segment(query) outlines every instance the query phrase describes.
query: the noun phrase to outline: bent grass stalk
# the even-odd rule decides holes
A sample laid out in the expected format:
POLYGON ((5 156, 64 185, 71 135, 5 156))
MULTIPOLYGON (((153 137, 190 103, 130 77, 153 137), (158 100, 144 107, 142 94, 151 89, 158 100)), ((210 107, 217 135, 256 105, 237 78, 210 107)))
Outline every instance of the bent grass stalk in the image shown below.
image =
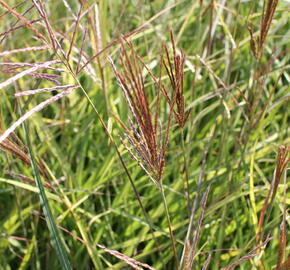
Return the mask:
POLYGON ((73 86, 56 95, 43 102, 42 102, 26 113, 22 116, 7 129, 0 137, 0 143, 1 143, 6 139, 7 139, 10 134, 19 126, 32 115, 37 112, 41 111, 44 108, 50 104, 67 95, 73 90, 76 88, 78 88, 78 86, 73 86))
POLYGON ((6 87, 12 83, 16 81, 24 76, 34 72, 35 71, 39 70, 37 69, 46 68, 50 66, 50 65, 59 63, 59 61, 57 60, 53 60, 44 63, 38 64, 36 64, 31 68, 19 73, 16 75, 5 81, 1 83, 0 84, 0 90, 5 87, 6 87))
MULTIPOLYGON (((156 270, 155 268, 149 265, 136 260, 136 259, 129 257, 121 253, 116 250, 109 249, 102 245, 98 244, 96 244, 97 247, 103 250, 113 256, 121 260, 135 269, 143 270, 141 269, 144 269, 139 267, 139 266, 152 270, 156 270)), ((58 228, 62 231, 68 234, 86 246, 88 246, 88 242, 84 239, 86 238, 81 238, 62 226, 58 225, 58 228)), ((45 220, 46 219, 41 216, 39 217, 43 220, 45 220)), ((34 212, 35 215, 39 215, 39 214, 34 212)))
POLYGON ((20 20, 29 28, 41 39, 46 42, 46 40, 45 36, 40 33, 37 28, 33 26, 31 22, 25 18, 25 17, 18 13, 5 2, 2 0, 0 0, 0 4, 9 11, 9 13, 13 14, 14 15, 20 20))

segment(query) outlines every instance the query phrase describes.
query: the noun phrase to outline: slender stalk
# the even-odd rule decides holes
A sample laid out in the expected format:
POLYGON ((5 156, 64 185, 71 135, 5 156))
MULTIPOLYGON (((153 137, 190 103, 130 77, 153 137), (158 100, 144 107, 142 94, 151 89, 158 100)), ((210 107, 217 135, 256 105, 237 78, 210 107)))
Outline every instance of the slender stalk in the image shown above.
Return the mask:
POLYGON ((183 157, 184 165, 185 175, 186 187, 186 191, 187 205, 189 216, 190 216, 191 201, 190 197, 189 180, 189 176, 188 163, 186 151, 185 146, 184 129, 184 127, 182 127, 181 130, 181 134, 182 138, 181 139, 182 147, 183 157))
POLYGON ((159 187, 162 195, 163 203, 165 208, 167 221, 168 225, 169 232, 173 250, 175 262, 177 270, 181 269, 180 268, 177 253, 174 237, 174 236, 171 223, 169 211, 165 195, 163 185, 161 180, 160 183, 159 187))

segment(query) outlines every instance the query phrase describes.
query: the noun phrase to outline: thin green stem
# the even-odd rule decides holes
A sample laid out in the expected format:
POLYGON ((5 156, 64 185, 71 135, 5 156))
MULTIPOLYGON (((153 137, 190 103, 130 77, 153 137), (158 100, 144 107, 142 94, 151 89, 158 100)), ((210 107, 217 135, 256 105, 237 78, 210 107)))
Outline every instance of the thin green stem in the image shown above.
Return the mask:
POLYGON ((160 185, 160 189, 162 196, 164 207, 165 207, 166 215, 170 237, 172 245, 174 256, 175 261, 177 270, 181 269, 180 268, 177 253, 174 237, 174 236, 171 223, 169 211, 165 195, 163 185, 161 180, 160 185))
POLYGON ((185 176, 186 186, 186 190, 187 206, 189 215, 190 217, 191 201, 190 197, 189 182, 189 176, 188 165, 188 161, 186 152, 185 147, 184 129, 182 126, 181 133, 182 139, 181 137, 182 146, 183 158, 184 164, 185 176))

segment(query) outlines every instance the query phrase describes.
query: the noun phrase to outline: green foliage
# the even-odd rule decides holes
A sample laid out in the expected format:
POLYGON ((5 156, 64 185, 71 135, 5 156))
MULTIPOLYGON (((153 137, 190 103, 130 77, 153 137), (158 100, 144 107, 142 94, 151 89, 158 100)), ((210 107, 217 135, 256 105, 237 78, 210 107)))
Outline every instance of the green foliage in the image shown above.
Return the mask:
MULTIPOLYGON (((71 264, 73 269, 129 269, 128 265, 97 245, 119 252, 158 269, 176 269, 164 201, 167 205, 179 261, 181 260, 193 204, 198 197, 196 210, 193 220, 193 230, 189 237, 191 245, 202 210, 202 198, 205 191, 210 186, 192 269, 201 269, 210 253, 212 258, 208 269, 219 269, 235 262, 257 246, 255 241, 259 218, 274 175, 278 146, 289 144, 289 48, 289 14, 286 1, 279 2, 260 57, 256 59, 251 48, 251 37, 248 28, 252 28, 254 38, 259 38, 263 8, 261 1, 128 1, 103 0, 98 5, 100 32, 99 46, 103 48, 112 41, 146 24, 148 27, 130 37, 138 54, 158 79, 160 55, 163 41, 171 49, 170 30, 174 33, 177 52, 182 49, 186 56, 184 76, 184 92, 186 111, 192 110, 184 128, 179 127, 173 117, 161 186, 154 185, 118 139, 125 133, 117 118, 127 125, 130 112, 106 56, 111 56, 119 72, 120 41, 89 63, 94 75, 84 69, 77 75, 61 62, 53 67, 65 69, 61 74, 47 68, 44 73, 62 75, 58 79, 61 85, 78 84, 82 86, 27 119, 28 135, 20 125, 9 139, 16 145, 16 153, 1 144, 0 161, 0 269, 60 269, 58 255, 64 256, 64 263, 71 264), (21 158, 20 150, 29 158, 29 153, 35 156, 34 167, 21 158), (56 242, 64 246, 54 249, 49 228, 53 231, 56 242), (144 207, 143 210, 134 192, 134 186, 144 207), (44 213, 39 195, 47 204, 44 213), (42 178, 33 183, 39 169, 42 178), (133 187, 128 178, 128 173, 134 183, 133 187), (163 201, 161 190, 165 196, 163 201)), ((50 81, 27 75, 0 90, 0 130, 4 132, 21 116, 18 107, 24 113, 56 94, 48 92, 26 97, 13 97, 16 92, 56 86, 50 81)), ((273 205, 267 211, 262 230, 264 242, 269 231, 273 237, 260 255, 241 263, 240 269, 260 269, 261 262, 266 270, 275 269, 280 244, 279 235, 284 210, 290 203, 289 191, 285 196, 284 189, 289 190, 289 180, 284 186, 287 170, 282 177, 273 205)), ((8 34, 0 44, 0 84, 16 74, 3 72, 5 62, 24 63, 38 63, 56 59, 65 61, 61 52, 55 53, 53 49, 1 55, 5 51, 44 45, 29 27, 23 27, 8 34)), ((48 19, 64 51, 68 52, 73 35, 75 18, 62 1, 44 1, 48 19)), ((75 70, 82 45, 84 29, 88 27, 88 35, 83 49, 86 60, 97 53, 95 34, 95 9, 91 9, 81 20, 68 64, 75 70)), ((154 111, 157 95, 156 86, 144 68, 146 93, 154 111)), ((0 33, 13 27, 16 17, 12 14, 1 15, 7 10, 0 5, 0 33)), ((166 123, 170 107, 163 99, 160 104, 160 121, 166 123)), ((82 1, 67 1, 76 17, 82 1)), ((22 15, 31 4, 29 0, 14 9, 22 15)), ((34 7, 24 18, 30 20, 37 19, 39 15, 34 7)), ((50 40, 43 21, 34 26, 50 40)), ((163 69, 161 81, 170 90, 170 82, 163 69)), ((86 1, 81 12, 90 8, 96 1, 86 1)), ((8 0, 7 4, 12 8, 19 1, 8 0)), ((286 245, 285 260, 289 255, 289 245, 286 245)))

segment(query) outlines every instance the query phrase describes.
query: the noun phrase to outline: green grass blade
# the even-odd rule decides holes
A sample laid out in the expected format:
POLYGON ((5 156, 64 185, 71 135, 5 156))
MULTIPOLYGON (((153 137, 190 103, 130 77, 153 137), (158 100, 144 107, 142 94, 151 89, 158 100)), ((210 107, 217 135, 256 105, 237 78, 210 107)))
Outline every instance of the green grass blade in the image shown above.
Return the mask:
POLYGON ((46 195, 44 187, 42 183, 36 162, 33 152, 29 135, 29 131, 25 122, 23 124, 25 132, 26 141, 29 152, 32 167, 36 183, 39 190, 39 197, 42 204, 43 210, 47 224, 49 230, 51 235, 51 242, 53 247, 54 247, 61 265, 62 269, 67 270, 71 270, 72 268, 68 258, 67 254, 61 241, 57 227, 49 205, 49 202, 46 195))

